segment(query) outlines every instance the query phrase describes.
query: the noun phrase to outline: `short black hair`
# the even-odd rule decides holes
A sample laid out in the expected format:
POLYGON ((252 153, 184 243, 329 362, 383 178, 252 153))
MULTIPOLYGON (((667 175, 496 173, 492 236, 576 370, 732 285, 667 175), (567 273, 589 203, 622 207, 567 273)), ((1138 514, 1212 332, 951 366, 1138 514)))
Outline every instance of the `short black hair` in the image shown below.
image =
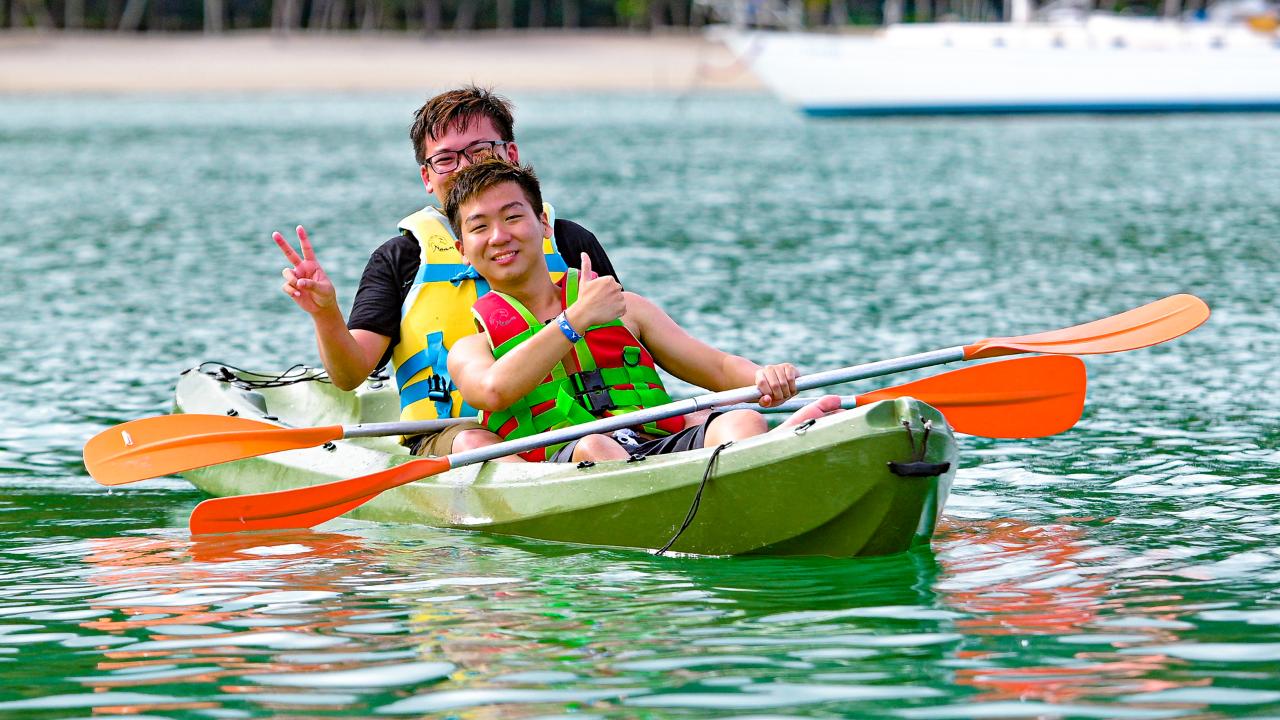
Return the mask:
POLYGON ((465 167, 453 173, 444 200, 444 210, 456 237, 461 240, 462 235, 460 214, 462 205, 497 185, 507 182, 514 182, 520 187, 534 212, 540 214, 544 208, 538 179, 532 167, 513 164, 496 158, 492 158, 465 167))
POLYGON ((491 89, 470 85, 433 96, 415 112, 410 135, 418 165, 424 165, 426 161, 425 139, 435 139, 452 129, 460 131, 478 118, 484 117, 492 121, 502 141, 514 141, 514 127, 513 106, 510 100, 495 93, 491 89))

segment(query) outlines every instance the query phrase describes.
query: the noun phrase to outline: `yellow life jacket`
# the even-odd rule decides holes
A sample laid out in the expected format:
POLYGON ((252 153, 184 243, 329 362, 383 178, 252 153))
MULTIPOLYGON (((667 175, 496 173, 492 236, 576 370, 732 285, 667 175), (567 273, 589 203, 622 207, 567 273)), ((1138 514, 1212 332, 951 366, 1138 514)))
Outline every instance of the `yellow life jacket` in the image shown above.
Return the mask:
MULTIPOLYGON (((470 309, 477 299, 489 292, 489 286, 471 266, 463 263, 447 218, 435 207, 427 207, 399 221, 400 232, 416 239, 420 247, 420 268, 401 309, 400 338, 392 353, 392 363, 400 396, 402 421, 415 421, 477 414, 463 400, 447 370, 447 352, 457 340, 476 332, 470 309)), ((557 251, 553 236, 544 238, 543 249, 552 280, 559 281, 568 267, 557 251)), ((554 227, 554 211, 550 204, 543 204, 550 225, 554 227)))

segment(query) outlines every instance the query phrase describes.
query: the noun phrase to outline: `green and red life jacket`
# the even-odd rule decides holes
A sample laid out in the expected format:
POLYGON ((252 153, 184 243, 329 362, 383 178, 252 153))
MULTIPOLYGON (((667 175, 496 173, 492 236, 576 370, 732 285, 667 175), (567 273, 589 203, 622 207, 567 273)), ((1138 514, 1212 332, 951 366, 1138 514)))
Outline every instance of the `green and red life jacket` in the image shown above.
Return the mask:
MULTIPOLYGON (((611 322, 589 328, 571 349, 580 371, 569 373, 562 361, 558 362, 547 377, 528 394, 503 411, 480 414, 480 422, 505 439, 515 439, 671 402, 659 376, 652 357, 619 318, 611 322)), ((544 325, 516 299, 495 290, 479 298, 471 310, 480 329, 485 335, 495 358, 499 359, 542 329, 544 325)), ((562 307, 568 309, 578 300, 579 274, 576 269, 570 269, 558 284, 562 307)), ((639 426, 638 430, 656 436, 669 435, 684 428, 684 417, 678 416, 639 426)), ((563 447, 563 443, 520 454, 527 460, 540 462, 563 447)))

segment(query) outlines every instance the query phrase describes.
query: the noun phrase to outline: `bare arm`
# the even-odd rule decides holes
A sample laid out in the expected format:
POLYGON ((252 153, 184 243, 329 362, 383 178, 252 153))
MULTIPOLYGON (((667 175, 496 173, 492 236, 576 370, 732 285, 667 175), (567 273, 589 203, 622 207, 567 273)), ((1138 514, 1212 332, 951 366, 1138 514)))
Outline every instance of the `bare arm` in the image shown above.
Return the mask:
POLYGON ((341 312, 337 305, 335 288, 317 260, 305 229, 298 225, 297 232, 303 254, 298 255, 279 232, 273 233, 273 239, 292 266, 283 270, 285 282, 281 290, 312 317, 319 353, 323 364, 334 385, 344 390, 354 389, 374 370, 390 342, 390 338, 365 330, 349 331, 341 312))
POLYGON ((504 410, 529 393, 550 373, 552 369, 570 350, 570 344, 557 326, 549 325, 496 361, 484 335, 478 334, 459 339, 455 342, 448 355, 448 371, 468 404, 482 411, 491 412, 504 410))
POLYGON ((352 390, 359 386, 377 366, 390 342, 390 338, 367 330, 348 330, 341 312, 335 309, 330 313, 312 315, 320 358, 333 384, 343 390, 352 390))
MULTIPOLYGON (((449 373, 469 405, 484 411, 504 410, 533 390, 570 351, 571 344, 558 326, 554 322, 539 330, 534 336, 518 345, 500 359, 495 360, 484 335, 479 334, 460 339, 451 347, 448 359, 449 373)), ((590 259, 583 252, 578 301, 565 313, 570 325, 581 333, 590 327, 611 321, 627 312, 624 294, 615 279, 609 276, 593 277, 590 259)))
POLYGON ((783 402, 796 394, 795 379, 797 375, 795 367, 788 363, 762 367, 747 359, 715 348, 689 334, 656 305, 644 297, 630 293, 624 293, 627 299, 628 317, 636 329, 638 337, 661 367, 682 380, 713 391, 720 391, 755 385, 761 391, 761 404, 768 406, 783 402))

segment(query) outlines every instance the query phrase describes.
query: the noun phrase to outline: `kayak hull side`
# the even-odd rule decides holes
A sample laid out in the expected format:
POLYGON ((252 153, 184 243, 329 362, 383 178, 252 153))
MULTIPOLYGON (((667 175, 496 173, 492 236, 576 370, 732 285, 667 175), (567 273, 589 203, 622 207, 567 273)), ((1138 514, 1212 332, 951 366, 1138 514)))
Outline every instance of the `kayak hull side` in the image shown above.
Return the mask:
MULTIPOLYGON (((956 472, 956 442, 939 412, 914 399, 902 397, 824 418, 802 431, 781 430, 737 443, 721 451, 691 521, 671 550, 708 556, 745 554, 858 556, 897 553, 930 538, 956 472), (889 471, 888 463, 915 460, 925 420, 932 425, 924 460, 949 464, 949 470, 931 478, 900 477, 889 471)), ((708 448, 635 462, 602 462, 595 465, 490 463, 460 468, 383 493, 350 513, 351 518, 474 530, 568 543, 649 549, 661 548, 678 532, 693 504, 713 450, 708 448)), ((202 490, 216 496, 258 493, 317 484, 373 472, 413 459, 393 438, 340 441, 329 447, 289 451, 186 472, 184 476, 202 490)), ((183 412, 223 413, 232 410, 243 416, 262 420, 267 411, 293 425, 388 421, 387 388, 365 387, 347 394, 323 384, 311 383, 248 392, 193 371, 180 381, 176 406, 183 412)))

